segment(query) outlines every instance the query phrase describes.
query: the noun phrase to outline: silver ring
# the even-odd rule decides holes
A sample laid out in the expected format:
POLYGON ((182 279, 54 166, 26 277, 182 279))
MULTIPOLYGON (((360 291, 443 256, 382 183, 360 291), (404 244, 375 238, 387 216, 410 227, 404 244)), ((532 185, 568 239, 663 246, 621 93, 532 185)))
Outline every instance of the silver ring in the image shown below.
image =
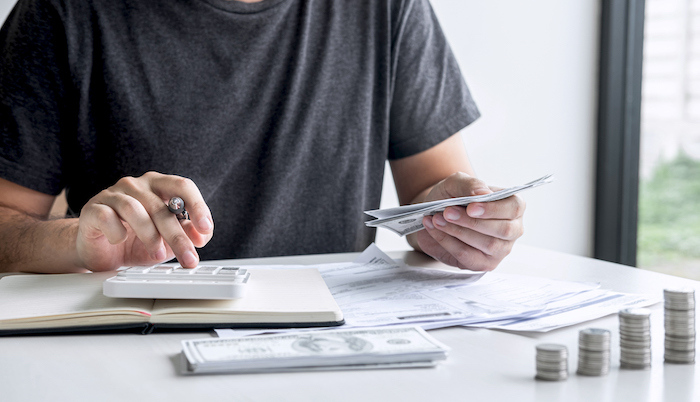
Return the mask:
POLYGON ((179 197, 172 197, 169 201, 167 206, 170 212, 176 215, 179 220, 190 220, 189 215, 185 208, 185 203, 183 199, 179 197))

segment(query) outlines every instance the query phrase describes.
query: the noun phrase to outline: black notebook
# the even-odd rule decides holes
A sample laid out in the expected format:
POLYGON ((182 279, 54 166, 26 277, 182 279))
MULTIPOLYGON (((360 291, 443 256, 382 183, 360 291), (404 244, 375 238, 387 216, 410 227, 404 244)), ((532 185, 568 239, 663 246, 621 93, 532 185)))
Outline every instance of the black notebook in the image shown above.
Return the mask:
POLYGON ((131 330, 146 333, 159 329, 182 330, 221 328, 274 328, 336 326, 343 324, 343 315, 317 269, 278 269, 252 268, 245 298, 231 300, 197 300, 109 298, 102 294, 102 285, 105 279, 115 276, 116 272, 43 275, 11 275, 0 278, 0 335, 97 331, 131 330))

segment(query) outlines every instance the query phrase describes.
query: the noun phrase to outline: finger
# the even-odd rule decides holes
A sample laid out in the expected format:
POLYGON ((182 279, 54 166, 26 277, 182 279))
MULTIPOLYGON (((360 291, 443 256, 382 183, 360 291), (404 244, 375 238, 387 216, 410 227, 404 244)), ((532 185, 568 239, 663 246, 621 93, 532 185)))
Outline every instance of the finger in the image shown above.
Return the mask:
POLYGON ((195 247, 200 248, 205 246, 213 236, 213 233, 200 233, 194 226, 191 221, 185 221, 179 221, 183 229, 194 245, 195 247))
POLYGON ((148 179, 152 191, 160 197, 162 201, 166 202, 174 196, 178 196, 184 200, 186 209, 195 228, 201 233, 209 233, 213 232, 213 219, 211 213, 198 188, 194 182, 190 179, 178 176, 166 175, 154 172, 149 172, 143 176, 148 179))
MULTIPOLYGON (((156 180, 161 184, 171 182, 178 182, 183 178, 175 176, 168 176, 153 172, 149 172, 140 178, 126 177, 119 180, 113 188, 115 192, 122 192, 136 199, 146 210, 150 220, 162 238, 167 244, 183 267, 194 268, 199 262, 199 258, 192 241, 185 232, 175 215, 168 210, 167 205, 158 193, 162 190, 152 184, 156 180)), ((185 191, 180 190, 183 194, 183 199, 185 191)))
POLYGON ((425 201, 430 201, 434 200, 466 196, 481 195, 488 194, 492 192, 486 184, 485 182, 462 172, 458 172, 451 175, 434 187, 434 191, 427 197, 425 201))
POLYGON ((443 232, 448 235, 445 242, 440 241, 441 245, 454 255, 459 259, 460 247, 461 242, 480 251, 487 256, 492 256, 500 259, 507 255, 512 247, 512 242, 490 236, 462 226, 447 222, 441 214, 436 214, 433 218, 433 223, 436 229, 443 232), (456 242, 448 238, 455 238, 456 242))
MULTIPOLYGON (((183 226, 174 214, 169 211, 166 205, 161 202, 159 207, 155 211, 151 212, 151 216, 161 236, 173 252, 181 265, 186 268, 195 268, 199 262, 199 257, 192 238, 186 232, 183 226)), ((188 222, 189 227, 193 228, 191 222, 188 222)), ((195 238, 199 242, 200 238, 195 238)))
MULTIPOLYGON (((143 243, 146 250, 153 259, 160 260, 164 259, 166 254, 162 238, 151 217, 142 203, 138 200, 127 194, 107 190, 101 193, 96 201, 101 205, 109 208, 117 215, 120 220, 125 222, 130 226, 133 231, 135 236, 143 243)), ((123 237, 126 238, 126 230, 123 237)))
POLYGON ((514 195, 504 199, 496 201, 486 202, 472 203, 467 206, 467 212, 469 216, 482 219, 517 219, 523 216, 525 211, 526 206, 525 202, 519 197, 514 195))
POLYGON ((522 219, 518 218, 512 220, 506 219, 490 219, 474 218, 465 213, 469 210, 462 207, 447 207, 443 213, 443 217, 447 222, 476 231, 485 235, 490 236, 509 241, 515 240, 523 235, 524 231, 522 219))
POLYGON ((104 236, 110 244, 118 244, 126 240, 127 236, 127 230, 116 212, 108 206, 95 203, 88 206, 81 211, 81 219, 84 226, 88 231, 85 235, 89 238, 96 238, 100 236, 104 236))
POLYGON ((424 217, 424 224, 428 238, 420 232, 418 234, 418 240, 422 250, 427 254, 444 263, 450 265, 455 266, 461 269, 466 269, 478 271, 489 271, 495 268, 499 260, 494 259, 477 249, 466 244, 442 231, 425 220, 432 220, 431 217, 424 217))

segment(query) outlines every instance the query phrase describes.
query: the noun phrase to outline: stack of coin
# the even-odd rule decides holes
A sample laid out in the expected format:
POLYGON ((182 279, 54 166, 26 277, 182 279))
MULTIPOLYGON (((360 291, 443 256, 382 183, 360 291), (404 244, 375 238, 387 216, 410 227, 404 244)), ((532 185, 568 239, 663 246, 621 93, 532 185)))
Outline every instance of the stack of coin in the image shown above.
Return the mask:
POLYGON ((537 355, 536 356, 536 367, 537 371, 536 378, 541 380, 556 381, 566 380, 568 377, 568 350, 565 345, 555 344, 541 344, 536 346, 537 355))
POLYGON ((693 289, 681 289, 677 290, 665 289, 664 294, 665 340, 665 352, 664 357, 666 362, 672 363, 689 364, 694 363, 695 359, 695 301, 693 289))
POLYGON ((624 309, 619 312, 620 328, 620 348, 621 352, 620 361, 621 368, 626 369, 649 369, 651 366, 651 349, 650 318, 650 310, 645 308, 633 308, 631 309, 624 309))
POLYGON ((579 356, 577 373, 581 375, 594 376, 602 376, 608 374, 610 366, 610 331, 603 329, 593 328, 589 328, 579 331, 579 356))

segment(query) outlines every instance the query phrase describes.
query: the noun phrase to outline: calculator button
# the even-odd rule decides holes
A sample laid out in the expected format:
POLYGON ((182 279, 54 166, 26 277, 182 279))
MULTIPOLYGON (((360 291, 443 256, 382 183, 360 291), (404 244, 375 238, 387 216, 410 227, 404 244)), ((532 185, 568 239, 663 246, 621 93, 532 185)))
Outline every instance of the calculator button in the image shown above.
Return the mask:
POLYGON ((168 274, 172 272, 174 267, 161 265, 162 266, 156 266, 151 268, 148 272, 150 274, 168 274))
POLYGON ((222 267, 220 271, 217 273, 220 275, 239 275, 239 271, 240 271, 238 267, 222 267))
POLYGON ((151 268, 152 267, 146 266, 136 266, 134 267, 130 267, 127 269, 120 272, 124 272, 130 274, 144 274, 148 272, 151 268))
POLYGON ((200 266, 196 268, 194 268, 194 272, 197 275, 212 275, 216 273, 219 269, 221 267, 215 266, 200 266))

